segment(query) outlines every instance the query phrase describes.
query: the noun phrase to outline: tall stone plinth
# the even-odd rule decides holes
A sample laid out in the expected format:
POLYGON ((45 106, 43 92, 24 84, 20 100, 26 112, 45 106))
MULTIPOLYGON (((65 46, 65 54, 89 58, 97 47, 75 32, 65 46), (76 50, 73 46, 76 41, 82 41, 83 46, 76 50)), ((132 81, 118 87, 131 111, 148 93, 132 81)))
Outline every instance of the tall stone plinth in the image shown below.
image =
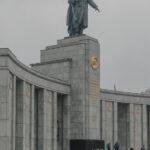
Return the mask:
POLYGON ((100 140, 100 104, 99 100, 100 100, 99 94, 100 84, 100 49, 99 44, 97 40, 88 36, 79 36, 81 37, 69 38, 61 40, 58 40, 57 45, 47 47, 46 49, 41 51, 41 63, 33 65, 33 68, 47 75, 66 80, 70 82, 71 86, 72 93, 71 97, 71 108, 70 112, 71 116, 70 121, 71 119, 70 126, 70 139, 89 139, 100 140))

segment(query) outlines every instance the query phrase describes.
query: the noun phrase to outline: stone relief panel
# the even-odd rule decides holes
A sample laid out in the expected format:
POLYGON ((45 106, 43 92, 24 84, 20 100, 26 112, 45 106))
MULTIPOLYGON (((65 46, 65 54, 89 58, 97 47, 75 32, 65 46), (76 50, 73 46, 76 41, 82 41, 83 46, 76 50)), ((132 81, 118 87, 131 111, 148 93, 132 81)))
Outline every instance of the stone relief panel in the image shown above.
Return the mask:
POLYGON ((135 119, 137 120, 141 120, 141 113, 142 112, 141 108, 142 110, 141 105, 136 105, 135 108, 135 119))
POLYGON ((48 102, 51 103, 52 101, 52 94, 49 90, 47 93, 48 98, 48 102))
POLYGON ((9 89, 12 89, 12 76, 9 76, 9 89))

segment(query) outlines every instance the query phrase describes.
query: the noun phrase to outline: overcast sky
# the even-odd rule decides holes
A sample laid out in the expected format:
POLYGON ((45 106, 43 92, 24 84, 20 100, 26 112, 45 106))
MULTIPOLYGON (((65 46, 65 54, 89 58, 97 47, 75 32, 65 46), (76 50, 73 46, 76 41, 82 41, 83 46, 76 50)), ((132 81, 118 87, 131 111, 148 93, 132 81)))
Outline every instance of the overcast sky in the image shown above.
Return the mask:
MULTIPOLYGON (((102 13, 98 13, 90 7, 89 12, 89 28, 85 32, 86 34, 98 39, 101 45, 101 88, 113 89, 114 84, 116 84, 117 90, 135 92, 141 92, 150 87, 150 8, 149 10, 150 0, 95 0, 102 13)), ((40 50, 45 48, 47 46, 56 44, 56 39, 61 39, 67 36, 66 19, 66 14, 68 6, 67 0, 0 0, 0 47, 8 47, 17 57, 21 61, 27 65, 40 61, 40 50)))

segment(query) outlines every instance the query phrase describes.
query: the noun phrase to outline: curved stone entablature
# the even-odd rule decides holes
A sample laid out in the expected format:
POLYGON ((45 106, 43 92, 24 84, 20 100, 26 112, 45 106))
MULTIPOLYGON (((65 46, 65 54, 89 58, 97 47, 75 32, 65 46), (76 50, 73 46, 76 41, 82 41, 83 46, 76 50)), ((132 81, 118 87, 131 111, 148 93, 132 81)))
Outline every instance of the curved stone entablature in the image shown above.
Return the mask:
POLYGON ((9 49, 5 48, 1 48, 0 51, 0 70, 6 70, 10 71, 10 73, 14 75, 20 79, 31 84, 36 86, 42 88, 49 90, 58 92, 64 94, 69 94, 70 92, 70 84, 68 82, 58 79, 45 76, 42 74, 26 66, 18 60, 17 59, 16 57, 9 49))
POLYGON ((100 89, 101 99, 101 100, 106 101, 114 101, 120 103, 118 102, 123 103, 128 103, 139 104, 143 104, 150 105, 150 94, 146 93, 134 93, 128 92, 116 91, 104 89, 100 89))

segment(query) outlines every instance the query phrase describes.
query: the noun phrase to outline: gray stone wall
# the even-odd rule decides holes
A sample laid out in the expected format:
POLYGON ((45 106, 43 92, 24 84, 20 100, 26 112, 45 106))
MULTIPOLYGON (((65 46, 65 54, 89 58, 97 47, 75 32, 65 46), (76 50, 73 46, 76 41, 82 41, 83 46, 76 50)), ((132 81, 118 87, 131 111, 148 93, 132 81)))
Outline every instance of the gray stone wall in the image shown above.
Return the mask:
POLYGON ((70 83, 70 73, 71 65, 70 67, 71 63, 71 59, 62 59, 60 60, 53 60, 45 63, 33 64, 31 65, 33 69, 39 72, 40 72, 45 75, 50 77, 54 77, 58 79, 64 80, 65 81, 69 81, 70 83))

